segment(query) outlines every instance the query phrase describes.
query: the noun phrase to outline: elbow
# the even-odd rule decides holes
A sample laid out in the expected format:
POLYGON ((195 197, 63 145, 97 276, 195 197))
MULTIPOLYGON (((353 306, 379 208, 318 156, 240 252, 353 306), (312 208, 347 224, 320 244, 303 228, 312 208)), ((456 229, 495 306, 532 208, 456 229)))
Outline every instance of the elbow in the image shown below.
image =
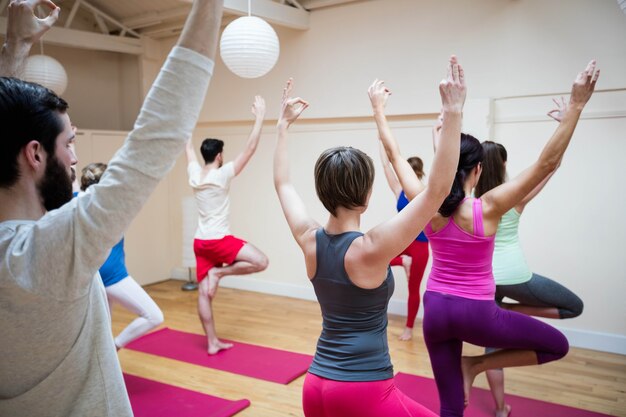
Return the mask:
POLYGON ((543 175, 546 176, 552 173, 558 169, 560 165, 561 161, 561 157, 550 157, 540 162, 539 167, 543 175))
POLYGON ((451 189, 451 185, 446 187, 445 185, 439 184, 429 184, 425 191, 423 191, 427 193, 427 198, 433 202, 433 204, 439 207, 450 193, 451 189))

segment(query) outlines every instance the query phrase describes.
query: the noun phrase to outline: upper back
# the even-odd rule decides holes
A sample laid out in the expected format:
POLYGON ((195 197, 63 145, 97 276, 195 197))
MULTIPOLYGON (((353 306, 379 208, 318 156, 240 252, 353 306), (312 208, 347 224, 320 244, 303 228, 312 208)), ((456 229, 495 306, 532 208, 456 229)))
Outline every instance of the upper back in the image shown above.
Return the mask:
POLYGON ((386 280, 378 287, 373 289, 360 288, 353 284, 345 270, 344 259, 346 252, 354 240, 363 234, 359 232, 347 232, 336 235, 328 235, 323 228, 319 228, 316 233, 317 270, 311 281, 320 304, 323 318, 323 326, 310 372, 322 377, 342 381, 367 381, 388 379, 393 377, 393 370, 389 354, 386 331, 387 325, 387 306, 394 289, 393 276, 389 267, 386 280))
POLYGON ((390 267, 384 283, 375 289, 366 289, 356 286, 349 277, 346 271, 344 262, 345 254, 354 240, 364 234, 360 232, 347 232, 336 235, 327 234, 323 228, 319 228, 316 233, 316 259, 317 268, 314 276, 311 281, 314 287, 323 312, 330 314, 349 311, 361 313, 365 307, 374 314, 386 314, 387 304, 394 290, 394 282, 390 267))
POLYGON ((429 290, 453 294, 470 298, 485 299, 492 299, 495 290, 492 271, 492 258, 494 247, 494 236, 485 236, 482 218, 482 204, 480 199, 466 199, 452 217, 445 222, 437 218, 439 228, 433 231, 432 222, 426 226, 425 231, 430 243, 433 255, 433 264, 428 285, 429 290), (470 227, 466 223, 462 226, 457 223, 457 213, 459 219, 467 223, 467 215, 458 211, 471 209, 471 220, 470 227))

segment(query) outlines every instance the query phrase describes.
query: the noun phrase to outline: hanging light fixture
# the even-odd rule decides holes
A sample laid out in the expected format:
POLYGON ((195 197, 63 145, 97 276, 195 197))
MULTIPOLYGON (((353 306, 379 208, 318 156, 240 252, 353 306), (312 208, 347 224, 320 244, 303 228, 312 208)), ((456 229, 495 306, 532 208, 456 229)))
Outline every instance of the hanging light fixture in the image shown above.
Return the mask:
POLYGON ((224 29, 220 43, 220 56, 230 71, 243 78, 258 78, 268 73, 275 65, 279 57, 280 47, 277 34, 269 24, 262 19, 251 15, 251 0, 248 0, 248 16, 241 17, 233 21, 224 29))
POLYGON ((623 12, 626 14, 626 0, 617 0, 618 3, 623 12))
POLYGON ((39 84, 53 91, 60 97, 65 91, 68 83, 67 73, 60 62, 53 58, 44 54, 43 41, 40 39, 40 54, 36 55, 32 55, 27 58, 25 62, 22 78, 27 81, 39 84))
POLYGON ((62 65, 55 59, 46 55, 41 54, 37 55, 33 55, 27 58, 23 74, 23 80, 40 84, 50 89, 60 96, 65 92, 68 83, 67 74, 62 65))

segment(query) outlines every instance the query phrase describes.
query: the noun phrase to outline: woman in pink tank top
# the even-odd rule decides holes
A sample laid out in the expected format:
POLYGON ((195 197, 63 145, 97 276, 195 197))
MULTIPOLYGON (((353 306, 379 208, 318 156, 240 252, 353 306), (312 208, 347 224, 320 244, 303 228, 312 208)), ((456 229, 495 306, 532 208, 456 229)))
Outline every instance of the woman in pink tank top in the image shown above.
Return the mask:
MULTIPOLYGON (((593 92, 599 73, 595 68, 595 61, 591 61, 585 70, 579 74, 573 85, 569 105, 560 124, 544 148, 537 162, 517 177, 487 192, 479 199, 469 198, 481 175, 483 150, 479 141, 470 135, 462 134, 458 169, 450 194, 425 229, 432 250, 433 264, 424 298, 425 313, 423 323, 424 336, 439 392, 442 417, 462 416, 469 399, 469 392, 475 376, 489 369, 539 364, 559 359, 568 352, 568 340, 557 330, 542 322, 522 314, 502 309, 494 302, 495 286, 491 268, 495 234, 501 217, 527 195, 555 169, 568 146, 581 113, 593 92), (481 346, 491 346, 501 350, 474 357, 462 357, 463 342, 481 346)), ((419 187, 412 171, 400 154, 398 147, 390 132, 380 137, 409 201, 417 196, 419 187)), ((434 130, 435 147, 439 131, 437 125, 434 130)))

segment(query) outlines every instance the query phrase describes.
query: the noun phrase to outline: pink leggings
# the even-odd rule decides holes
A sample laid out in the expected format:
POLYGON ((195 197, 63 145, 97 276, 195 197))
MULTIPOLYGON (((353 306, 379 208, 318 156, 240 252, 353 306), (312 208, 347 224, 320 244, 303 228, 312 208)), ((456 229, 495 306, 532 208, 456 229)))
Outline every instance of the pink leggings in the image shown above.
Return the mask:
MULTIPOLYGON (((407 314, 406 327, 413 328, 420 304, 420 287, 424 273, 429 257, 429 249, 428 242, 414 240, 400 255, 406 255, 411 257, 412 261, 409 274, 408 289, 409 296, 408 301, 408 310, 407 314)), ((390 262, 390 266, 402 266, 402 260, 399 255, 390 262)))
POLYGON ((307 372, 303 388, 303 409, 306 417, 378 417, 382 416, 405 417, 436 417, 436 414, 408 397, 395 386, 394 379, 390 379, 377 381, 359 382, 336 381, 323 378, 307 372))

